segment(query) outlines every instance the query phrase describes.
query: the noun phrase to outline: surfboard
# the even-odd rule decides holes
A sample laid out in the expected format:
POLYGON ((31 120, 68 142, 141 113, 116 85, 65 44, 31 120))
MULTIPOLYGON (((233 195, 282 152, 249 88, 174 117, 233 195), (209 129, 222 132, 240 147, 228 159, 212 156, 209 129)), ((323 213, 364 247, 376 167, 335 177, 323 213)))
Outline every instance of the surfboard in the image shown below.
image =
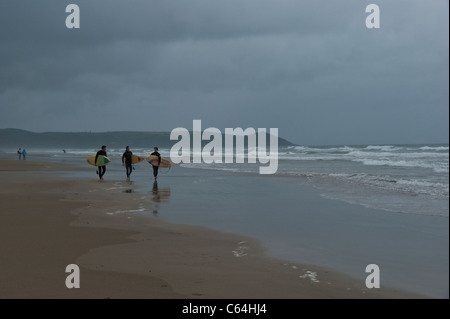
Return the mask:
POLYGON ((99 155, 97 159, 97 163, 96 164, 94 163, 96 155, 93 155, 86 158, 87 163, 94 166, 102 166, 106 165, 112 161, 107 157, 102 155, 99 155))
MULTIPOLYGON (((154 166, 158 166, 158 156, 154 155, 151 155, 146 158, 146 159, 148 163, 154 166)), ((161 162, 159 166, 159 167, 164 168, 168 168, 172 166, 172 163, 168 160, 166 159, 161 157, 161 162)))
POLYGON ((140 156, 134 155, 133 153, 132 158, 132 164, 136 164, 141 162, 145 160, 145 158, 140 156))

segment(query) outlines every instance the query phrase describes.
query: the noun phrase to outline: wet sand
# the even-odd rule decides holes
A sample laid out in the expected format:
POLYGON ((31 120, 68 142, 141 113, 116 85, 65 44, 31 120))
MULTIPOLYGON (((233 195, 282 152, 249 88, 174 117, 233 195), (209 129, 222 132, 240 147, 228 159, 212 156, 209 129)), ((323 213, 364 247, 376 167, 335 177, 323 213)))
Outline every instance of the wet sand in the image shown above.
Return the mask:
POLYGON ((171 224, 152 217, 142 216, 135 213, 144 210, 152 211, 154 204, 149 195, 123 192, 135 186, 122 181, 107 180, 101 184, 94 178, 72 180, 58 174, 53 171, 85 170, 76 166, 39 162, 2 159, 0 163, 0 197, 1 201, 0 224, 0 298, 162 298, 166 299, 185 298, 207 299, 226 298, 262 298, 285 299, 308 298, 421 298, 417 295, 389 289, 366 289, 365 283, 341 274, 331 269, 291 262, 268 257, 260 243, 252 238, 210 230, 203 227, 171 224), (64 271, 68 264, 77 264, 80 268, 80 289, 69 289, 64 285, 68 274, 64 271))

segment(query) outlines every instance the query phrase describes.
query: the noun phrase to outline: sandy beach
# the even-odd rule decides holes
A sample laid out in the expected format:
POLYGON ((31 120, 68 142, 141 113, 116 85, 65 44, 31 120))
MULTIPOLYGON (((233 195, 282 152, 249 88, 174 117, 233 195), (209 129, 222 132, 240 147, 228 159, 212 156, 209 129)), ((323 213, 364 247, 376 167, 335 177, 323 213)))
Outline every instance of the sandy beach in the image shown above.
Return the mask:
POLYGON ((74 180, 60 175, 54 171, 82 171, 80 167, 60 164, 2 159, 0 163, 0 198, 2 204, 0 230, 0 298, 161 298, 165 299, 186 298, 206 299, 227 298, 289 299, 304 298, 420 298, 421 296, 389 289, 367 289, 362 281, 351 278, 330 269, 267 257, 261 244, 252 238, 210 230, 204 227, 170 224, 159 219, 135 214, 141 210, 152 211, 154 203, 150 199, 151 194, 127 193, 123 191, 135 187, 123 181, 107 180, 100 184, 94 177, 74 180), (68 289, 65 285, 65 267, 70 264, 77 264, 80 268, 80 289, 68 289))

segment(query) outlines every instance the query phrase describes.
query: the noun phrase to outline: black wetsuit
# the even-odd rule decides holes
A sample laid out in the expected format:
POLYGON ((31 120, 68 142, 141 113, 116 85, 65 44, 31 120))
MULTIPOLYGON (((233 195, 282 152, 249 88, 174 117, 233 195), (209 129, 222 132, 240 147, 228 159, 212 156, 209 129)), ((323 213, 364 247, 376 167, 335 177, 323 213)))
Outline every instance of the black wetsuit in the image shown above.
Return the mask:
MULTIPOLYGON (((157 177, 158 173, 159 166, 153 166, 153 174, 155 178, 157 177)), ((158 165, 159 165, 161 161, 161 157, 159 152, 154 152, 150 155, 154 155, 158 156, 158 165)))
MULTIPOLYGON (((104 165, 102 166, 98 166, 98 173, 100 180, 103 177, 106 171, 106 166, 104 165)), ((93 163, 97 163, 98 156, 100 155, 107 156, 107 155, 106 151, 101 150, 99 151, 98 151, 95 158, 95 162, 93 163)))
POLYGON ((123 154, 122 158, 122 162, 125 162, 126 172, 127 177, 129 177, 131 175, 132 171, 132 152, 130 151, 125 151, 123 154))

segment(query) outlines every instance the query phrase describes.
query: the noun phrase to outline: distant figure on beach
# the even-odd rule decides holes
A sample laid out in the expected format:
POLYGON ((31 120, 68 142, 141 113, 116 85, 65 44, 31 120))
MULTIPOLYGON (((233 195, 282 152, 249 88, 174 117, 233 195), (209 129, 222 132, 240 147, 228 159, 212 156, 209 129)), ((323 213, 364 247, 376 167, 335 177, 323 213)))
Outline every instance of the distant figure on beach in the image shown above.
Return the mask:
POLYGON ((154 151, 151 155, 159 156, 158 157, 158 164, 157 166, 153 166, 153 170, 154 180, 157 181, 157 178, 159 166, 161 162, 161 156, 159 152, 158 151, 158 147, 154 147, 154 151))
POLYGON ((66 150, 64 149, 62 150, 64 154, 66 154, 66 150))
POLYGON ((19 156, 19 158, 17 159, 21 160, 22 154, 22 150, 20 147, 17 152, 17 153, 19 156))
POLYGON ((22 154, 23 160, 26 160, 27 151, 24 149, 23 148, 22 154))
MULTIPOLYGON (((101 182, 104 180, 103 177, 106 171, 106 166, 104 165, 100 166, 98 166, 98 170, 97 172, 99 176, 99 178, 101 182)), ((104 144, 98 152, 97 152, 94 163, 97 163, 98 156, 103 155, 103 156, 107 156, 106 149, 107 148, 104 144)))
POLYGON ((126 167, 126 171, 127 181, 130 181, 130 176, 132 172, 132 157, 133 153, 130 151, 130 147, 126 145, 126 149, 122 156, 122 165, 126 167))

